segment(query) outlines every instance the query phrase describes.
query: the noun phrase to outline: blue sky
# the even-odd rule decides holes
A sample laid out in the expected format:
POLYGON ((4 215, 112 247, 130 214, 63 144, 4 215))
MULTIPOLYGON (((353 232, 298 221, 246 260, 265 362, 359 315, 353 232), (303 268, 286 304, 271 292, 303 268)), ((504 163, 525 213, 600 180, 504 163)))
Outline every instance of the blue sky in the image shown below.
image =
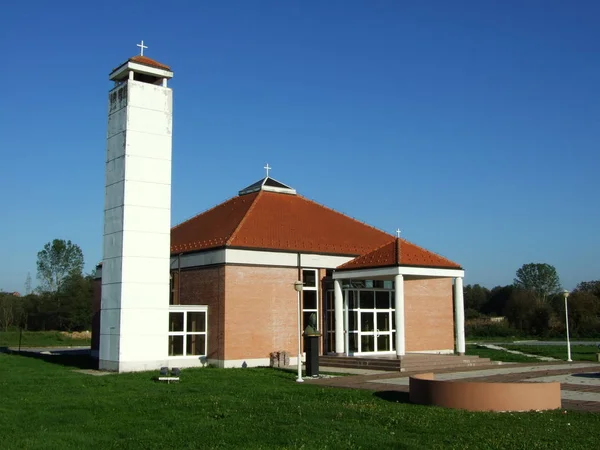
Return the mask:
POLYGON ((400 226, 404 238, 463 264, 467 282, 492 286, 511 283, 516 270, 524 263, 543 262, 556 266, 564 286, 572 289, 579 281, 600 279, 600 183, 598 175, 600 160, 600 2, 590 1, 312 1, 80 2, 24 1, 6 4, 0 17, 0 48, 2 56, 0 118, 0 146, 3 164, 0 180, 0 289, 23 291, 28 271, 35 281, 36 253, 52 238, 69 239, 83 247, 88 272, 101 260, 108 77, 110 70, 137 53, 141 38, 149 48, 145 54, 174 68, 173 217, 174 225, 237 194, 238 190, 262 177, 267 161, 273 168, 271 176, 296 188, 300 194, 391 233, 400 226))

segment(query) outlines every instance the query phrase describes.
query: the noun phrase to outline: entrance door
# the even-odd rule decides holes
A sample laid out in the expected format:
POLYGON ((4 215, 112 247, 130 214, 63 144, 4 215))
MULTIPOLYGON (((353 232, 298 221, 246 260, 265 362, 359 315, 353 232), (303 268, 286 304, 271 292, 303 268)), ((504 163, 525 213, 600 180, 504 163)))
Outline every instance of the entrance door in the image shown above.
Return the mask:
POLYGON ((392 330, 391 321, 392 315, 390 310, 376 311, 360 311, 360 345, 359 352, 363 353, 368 352, 387 352, 392 351, 392 330))

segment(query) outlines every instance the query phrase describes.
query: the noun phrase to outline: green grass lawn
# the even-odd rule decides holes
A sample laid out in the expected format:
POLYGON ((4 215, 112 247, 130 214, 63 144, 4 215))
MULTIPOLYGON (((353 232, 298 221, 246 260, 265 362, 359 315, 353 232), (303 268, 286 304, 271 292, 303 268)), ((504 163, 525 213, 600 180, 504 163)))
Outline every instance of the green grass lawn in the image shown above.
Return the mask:
POLYGON ((183 371, 180 384, 159 384, 150 380, 154 373, 121 374, 97 377, 74 372, 72 368, 25 356, 0 354, 0 447, 4 449, 134 448, 147 449, 244 448, 332 449, 351 448, 402 449, 406 448, 483 449, 589 449, 597 446, 600 414, 555 411, 540 413, 473 413, 407 404, 404 396, 345 389, 327 388, 294 382, 294 374, 272 369, 188 369, 183 371))
MULTIPOLYGON (((511 350, 515 350, 531 354, 550 357, 563 360, 567 360, 567 350, 566 343, 560 345, 505 345, 504 347, 511 350)), ((571 347, 572 361, 596 361, 596 355, 600 350, 594 345, 573 345, 571 347)))
MULTIPOLYGON (((43 331, 33 332, 23 331, 21 338, 21 347, 49 347, 56 346, 60 347, 79 346, 90 346, 90 339, 72 339, 67 336, 65 336, 56 331, 43 331)), ((19 344, 19 331, 2 331, 0 334, 0 347, 17 347, 19 344)))

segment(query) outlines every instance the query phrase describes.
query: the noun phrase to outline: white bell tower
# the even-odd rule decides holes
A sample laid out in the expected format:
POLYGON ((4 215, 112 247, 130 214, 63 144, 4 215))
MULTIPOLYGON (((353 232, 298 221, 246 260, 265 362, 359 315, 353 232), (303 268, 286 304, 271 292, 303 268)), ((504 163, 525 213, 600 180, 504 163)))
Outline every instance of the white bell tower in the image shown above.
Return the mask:
POLYGON ((115 84, 109 92, 105 192, 104 233, 99 356, 99 369, 121 372, 151 370, 167 365, 168 345, 168 333, 171 183, 172 127, 172 90, 166 86, 173 74, 170 68, 143 55, 144 46, 142 41, 140 55, 131 58, 112 71, 109 77, 115 84))

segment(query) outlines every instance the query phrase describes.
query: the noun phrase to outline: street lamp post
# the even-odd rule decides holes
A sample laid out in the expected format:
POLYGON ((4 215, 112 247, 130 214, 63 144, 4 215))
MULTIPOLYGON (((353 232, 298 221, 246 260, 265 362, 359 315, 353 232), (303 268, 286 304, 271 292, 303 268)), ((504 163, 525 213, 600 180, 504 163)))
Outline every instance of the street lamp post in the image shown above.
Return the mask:
POLYGON ((303 382, 302 376, 301 355, 301 295, 300 295, 303 289, 303 281, 296 281, 294 284, 294 288, 297 292, 298 314, 298 352, 297 359, 298 373, 297 377, 296 382, 303 382))
POLYGON ((568 308, 567 300, 569 296, 569 291, 564 289, 563 294, 563 295, 565 303, 565 314, 566 328, 567 350, 568 359, 567 360, 568 362, 572 362, 571 355, 571 350, 569 332, 568 308))

